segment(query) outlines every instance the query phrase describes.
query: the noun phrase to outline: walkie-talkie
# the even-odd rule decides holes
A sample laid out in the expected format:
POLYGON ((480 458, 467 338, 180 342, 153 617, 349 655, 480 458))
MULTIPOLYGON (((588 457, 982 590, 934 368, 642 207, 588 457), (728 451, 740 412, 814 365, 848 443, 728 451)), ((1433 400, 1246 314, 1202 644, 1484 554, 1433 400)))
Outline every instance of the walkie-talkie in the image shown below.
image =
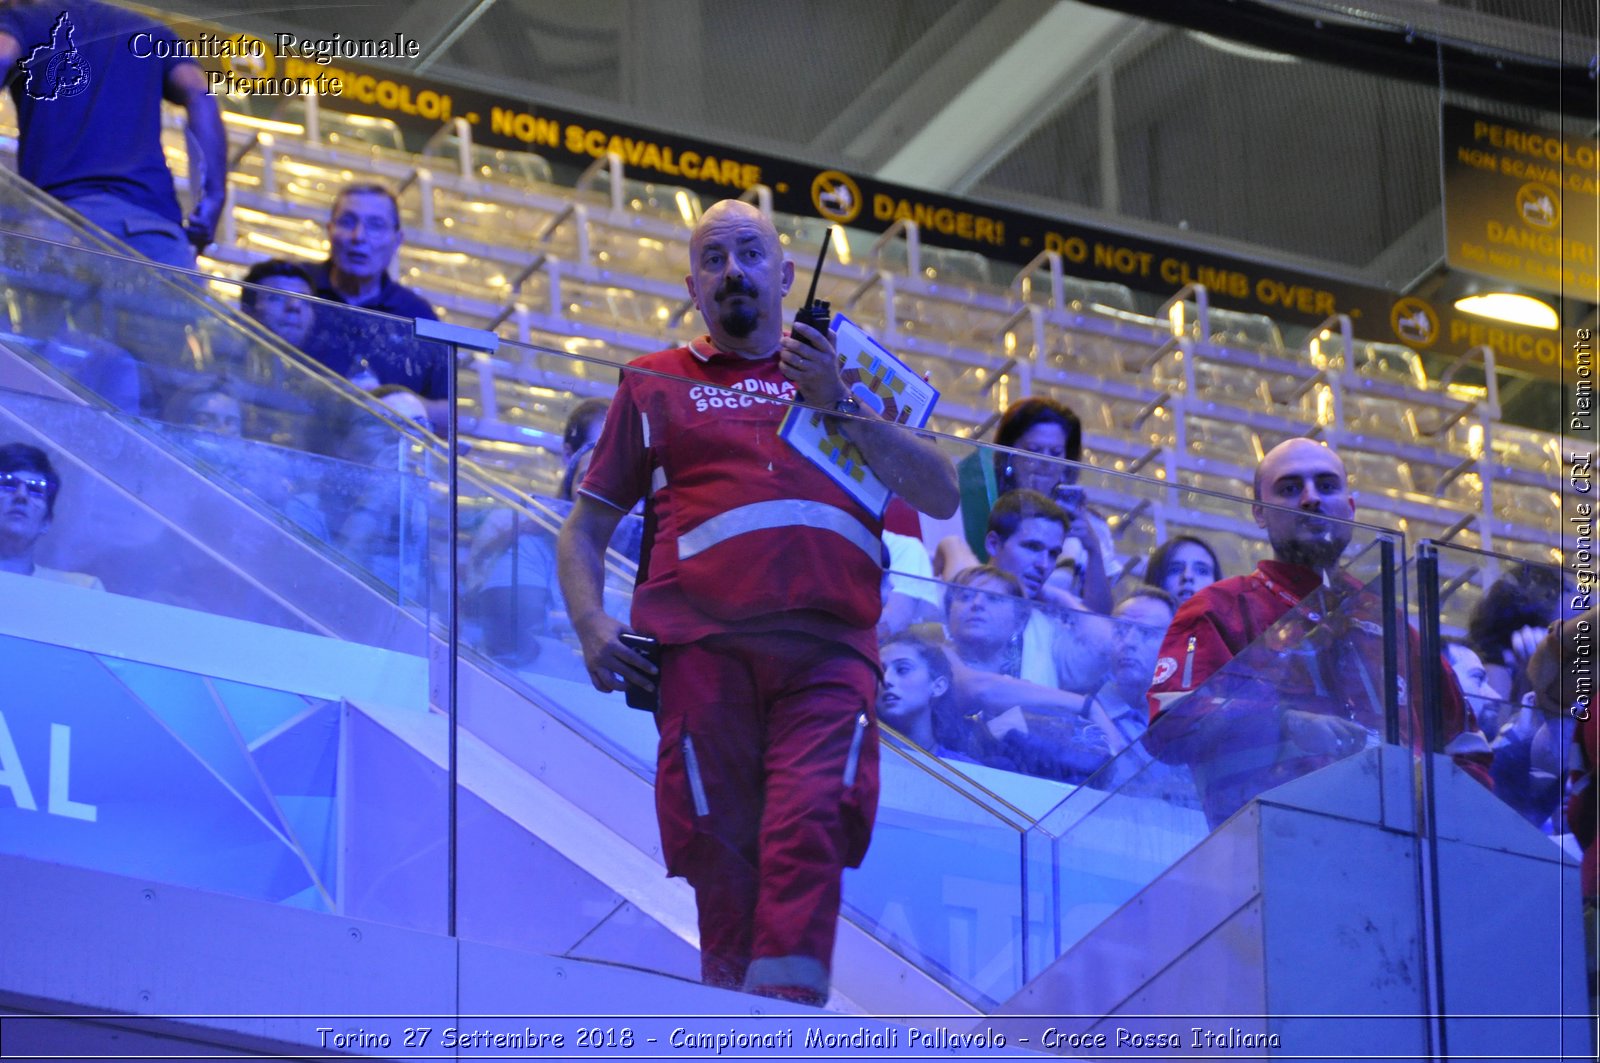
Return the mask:
POLYGON ((816 298, 817 289, 827 255, 833 229, 830 225, 824 237, 805 303, 796 313, 795 322, 805 324, 826 335, 832 316, 829 302, 816 298))

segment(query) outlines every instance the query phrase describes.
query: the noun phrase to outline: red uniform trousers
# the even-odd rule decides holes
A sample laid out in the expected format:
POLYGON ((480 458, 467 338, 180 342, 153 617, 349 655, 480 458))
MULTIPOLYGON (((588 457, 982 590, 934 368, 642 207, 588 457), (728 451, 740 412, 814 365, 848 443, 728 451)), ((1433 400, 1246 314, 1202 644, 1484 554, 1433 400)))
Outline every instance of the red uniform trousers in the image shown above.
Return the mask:
POLYGON ((668 872, 686 877, 696 891, 704 982, 819 1004, 826 1000, 844 867, 858 866, 867 849, 878 796, 878 731, 874 709, 878 672, 872 663, 844 645, 799 632, 718 635, 692 644, 663 646, 656 802, 668 872))

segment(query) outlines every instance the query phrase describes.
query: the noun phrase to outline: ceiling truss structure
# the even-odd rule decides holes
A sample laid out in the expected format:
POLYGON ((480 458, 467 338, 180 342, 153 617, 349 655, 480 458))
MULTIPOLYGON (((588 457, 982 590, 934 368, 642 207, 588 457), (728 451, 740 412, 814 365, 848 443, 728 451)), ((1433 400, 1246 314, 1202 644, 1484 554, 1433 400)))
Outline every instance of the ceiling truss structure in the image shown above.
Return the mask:
POLYGON ((1261 258, 1398 288, 1412 286, 1437 268, 1443 243, 1439 206, 1438 103, 1461 87, 1496 94, 1513 117, 1540 118, 1538 89, 1545 85, 1556 114, 1563 87, 1595 91, 1596 15, 1584 0, 1093 0, 876 0, 871 4, 826 0, 422 0, 357 8, 300 0, 228 15, 206 0, 174 0, 167 8, 260 33, 382 35, 400 31, 422 42, 422 59, 409 67, 479 88, 755 150, 845 167, 903 184, 1250 252, 1261 258), (1405 71, 1448 53, 1463 67, 1457 84, 1406 83, 1405 71))

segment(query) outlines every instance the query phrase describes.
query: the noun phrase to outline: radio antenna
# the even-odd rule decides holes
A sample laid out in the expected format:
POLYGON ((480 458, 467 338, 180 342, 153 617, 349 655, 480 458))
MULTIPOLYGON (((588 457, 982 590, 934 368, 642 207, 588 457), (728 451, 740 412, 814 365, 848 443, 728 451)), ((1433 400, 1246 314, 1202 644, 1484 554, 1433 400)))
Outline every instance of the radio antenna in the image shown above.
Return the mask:
POLYGON ((805 305, 809 306, 814 302, 819 281, 831 242, 831 237, 834 230, 832 226, 828 226, 821 246, 811 282, 806 298, 805 305))

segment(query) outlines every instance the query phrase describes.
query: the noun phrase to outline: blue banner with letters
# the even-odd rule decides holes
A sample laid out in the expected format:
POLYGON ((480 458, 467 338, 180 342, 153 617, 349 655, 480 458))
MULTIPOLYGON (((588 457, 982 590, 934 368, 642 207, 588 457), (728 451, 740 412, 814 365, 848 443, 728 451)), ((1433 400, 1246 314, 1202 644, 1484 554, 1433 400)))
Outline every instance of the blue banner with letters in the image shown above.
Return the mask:
POLYGON ((12 679, 0 713, 0 852, 326 911, 336 910, 335 836, 341 704, 0 634, 0 668, 12 679))

